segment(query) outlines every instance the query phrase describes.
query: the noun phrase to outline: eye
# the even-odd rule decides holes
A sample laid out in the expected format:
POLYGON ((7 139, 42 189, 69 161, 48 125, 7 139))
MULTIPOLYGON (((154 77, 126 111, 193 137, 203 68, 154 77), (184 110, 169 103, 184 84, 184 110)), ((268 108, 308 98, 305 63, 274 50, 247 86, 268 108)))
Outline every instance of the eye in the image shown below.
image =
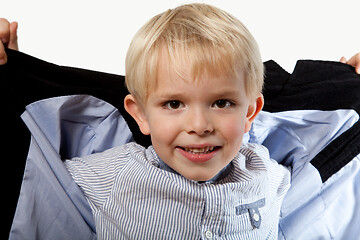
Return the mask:
POLYGON ((170 101, 169 101, 163 104, 163 107, 170 110, 176 110, 182 107, 183 107, 183 105, 180 101, 174 100, 170 101))
POLYGON ((218 108, 228 108, 234 105, 231 101, 223 99, 219 99, 221 100, 218 100, 213 103, 213 107, 218 108))

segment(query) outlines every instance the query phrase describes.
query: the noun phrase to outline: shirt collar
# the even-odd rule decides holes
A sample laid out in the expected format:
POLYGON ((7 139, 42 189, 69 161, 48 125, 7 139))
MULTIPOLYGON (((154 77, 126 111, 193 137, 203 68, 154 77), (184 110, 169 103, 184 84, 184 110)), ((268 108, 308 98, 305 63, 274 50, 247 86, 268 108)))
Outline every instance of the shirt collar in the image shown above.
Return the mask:
MULTIPOLYGON (((198 181, 199 184, 203 184, 204 183, 208 184, 212 183, 216 183, 216 182, 221 180, 227 176, 228 176, 231 170, 232 166, 232 162, 230 162, 227 166, 222 169, 218 174, 211 179, 207 181, 198 181)), ((163 161, 158 156, 159 162, 159 163, 158 167, 163 170, 176 174, 180 175, 180 174, 170 167, 163 161)))

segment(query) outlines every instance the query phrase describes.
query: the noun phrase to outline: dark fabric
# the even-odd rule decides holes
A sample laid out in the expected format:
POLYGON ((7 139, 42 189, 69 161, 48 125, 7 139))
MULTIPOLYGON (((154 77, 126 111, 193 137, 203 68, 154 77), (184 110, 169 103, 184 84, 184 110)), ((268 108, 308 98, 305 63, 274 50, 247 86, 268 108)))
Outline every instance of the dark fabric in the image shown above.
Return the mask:
MULTIPOLYGON (((353 109, 360 114, 360 76, 356 74, 354 68, 348 65, 336 62, 303 60, 297 62, 295 69, 291 75, 274 62, 270 61, 266 63, 266 75, 264 93, 265 103, 264 110, 271 112, 287 111, 292 110, 325 110, 348 109, 353 109)), ((330 177, 344 166, 360 153, 360 122, 357 122, 353 127, 336 139, 319 153, 311 162, 318 170, 324 183, 330 177)))
MULTIPOLYGON (((124 82, 124 76, 56 65, 35 58, 20 52, 7 49, 8 63, 0 67, 0 76, 2 87, 1 101, 2 105, 2 125, 5 135, 4 142, 2 148, 5 155, 3 159, 3 169, 10 173, 11 177, 7 174, 2 175, 6 195, 5 202, 5 229, 9 230, 15 210, 21 183, 25 162, 30 140, 30 134, 20 119, 20 114, 25 110, 25 106, 35 101, 52 97, 76 94, 88 94, 109 102, 119 110, 127 122, 136 142, 145 146, 150 145, 150 137, 142 135, 133 119, 128 115, 123 106, 123 98, 128 94, 124 82)), ((265 103, 264 110, 271 112, 306 109, 324 110, 353 109, 360 113, 360 79, 352 67, 341 63, 318 61, 298 61, 293 74, 289 74, 273 61, 265 62, 266 74, 264 90, 265 103)), ((319 170, 324 181, 337 171, 359 153, 360 139, 360 124, 356 123, 353 127, 330 144, 310 162, 319 170)))
POLYGON ((269 61, 265 63, 266 69, 266 74, 264 92, 265 103, 264 110, 271 112, 276 112, 294 110, 303 110, 307 109, 320 110, 353 109, 360 113, 360 94, 359 89, 360 85, 359 81, 360 77, 350 65, 344 64, 338 62, 303 60, 298 61, 292 74, 289 74, 273 61, 269 61))

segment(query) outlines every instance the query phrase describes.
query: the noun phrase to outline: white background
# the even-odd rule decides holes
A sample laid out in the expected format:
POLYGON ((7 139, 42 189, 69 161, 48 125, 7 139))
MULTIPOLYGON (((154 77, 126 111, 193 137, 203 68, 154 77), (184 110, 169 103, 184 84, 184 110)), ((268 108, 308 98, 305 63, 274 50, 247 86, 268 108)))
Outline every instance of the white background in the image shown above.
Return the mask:
POLYGON ((124 74, 124 62, 127 49, 134 34, 147 20, 156 14, 184 3, 195 2, 202 2, 212 4, 225 10, 237 17, 247 26, 257 40, 264 60, 274 59, 288 71, 292 72, 297 59, 314 59, 338 61, 342 55, 348 58, 360 51, 360 0, 265 0, 261 1, 253 0, 210 0, 204 1, 156 0, 61 0, 0 0, 0 16, 20 23, 18 32, 20 50, 31 55, 56 64, 83 68, 119 74, 124 74))

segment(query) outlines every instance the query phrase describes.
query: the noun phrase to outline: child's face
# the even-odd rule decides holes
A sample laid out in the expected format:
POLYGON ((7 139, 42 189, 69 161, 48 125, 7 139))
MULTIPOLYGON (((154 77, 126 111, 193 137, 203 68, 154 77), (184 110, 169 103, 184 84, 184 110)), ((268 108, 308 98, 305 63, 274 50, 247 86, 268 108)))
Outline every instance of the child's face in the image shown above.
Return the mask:
POLYGON ((159 156, 165 163, 184 177, 197 181, 205 181, 212 178, 231 162, 238 152, 241 146, 244 133, 250 129, 253 120, 262 107, 263 99, 261 93, 256 100, 250 101, 245 92, 244 79, 233 79, 203 75, 201 79, 193 81, 188 78, 190 71, 184 71, 183 79, 163 65, 159 70, 156 89, 150 92, 146 104, 139 113, 140 117, 133 116, 138 123, 142 132, 146 134, 150 134, 153 146, 159 156))

